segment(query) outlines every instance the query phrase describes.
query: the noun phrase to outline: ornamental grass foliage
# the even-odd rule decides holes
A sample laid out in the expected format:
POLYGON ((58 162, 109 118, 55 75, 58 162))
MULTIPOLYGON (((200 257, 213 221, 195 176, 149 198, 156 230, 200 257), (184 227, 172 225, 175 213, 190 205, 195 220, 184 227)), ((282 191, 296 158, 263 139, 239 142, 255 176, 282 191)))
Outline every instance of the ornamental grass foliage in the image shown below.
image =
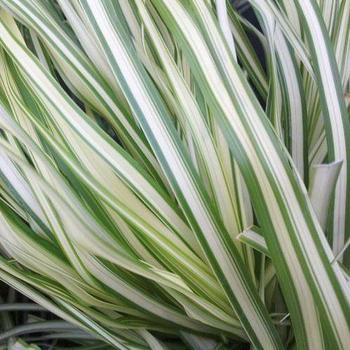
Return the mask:
POLYGON ((3 347, 16 350, 45 348, 161 350, 271 349, 349 349, 350 339, 350 240, 350 126, 349 122, 350 34, 350 0, 255 0, 230 2, 223 0, 0 0, 0 279, 10 287, 11 295, 24 295, 30 303, 11 298, 4 302, 1 339, 3 347), (255 14, 257 25, 247 20, 241 11, 249 9, 255 14), (9 322, 15 309, 17 322, 9 322))

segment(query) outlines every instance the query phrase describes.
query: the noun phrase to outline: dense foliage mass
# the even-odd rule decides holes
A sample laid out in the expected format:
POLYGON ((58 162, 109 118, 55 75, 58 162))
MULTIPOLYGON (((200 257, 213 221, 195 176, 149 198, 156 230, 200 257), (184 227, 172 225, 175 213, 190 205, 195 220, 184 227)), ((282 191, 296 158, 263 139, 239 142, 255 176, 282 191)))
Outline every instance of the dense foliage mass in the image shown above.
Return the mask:
POLYGON ((350 34, 350 0, 257 0, 228 2, 224 0, 0 0, 0 279, 11 287, 1 308, 2 315, 0 340, 5 348, 16 350, 44 348, 163 350, 182 349, 348 349, 350 342, 350 249, 350 126, 349 122, 350 34), (255 24, 241 14, 248 9, 256 18, 255 24), (32 300, 18 301, 18 292, 32 300))

